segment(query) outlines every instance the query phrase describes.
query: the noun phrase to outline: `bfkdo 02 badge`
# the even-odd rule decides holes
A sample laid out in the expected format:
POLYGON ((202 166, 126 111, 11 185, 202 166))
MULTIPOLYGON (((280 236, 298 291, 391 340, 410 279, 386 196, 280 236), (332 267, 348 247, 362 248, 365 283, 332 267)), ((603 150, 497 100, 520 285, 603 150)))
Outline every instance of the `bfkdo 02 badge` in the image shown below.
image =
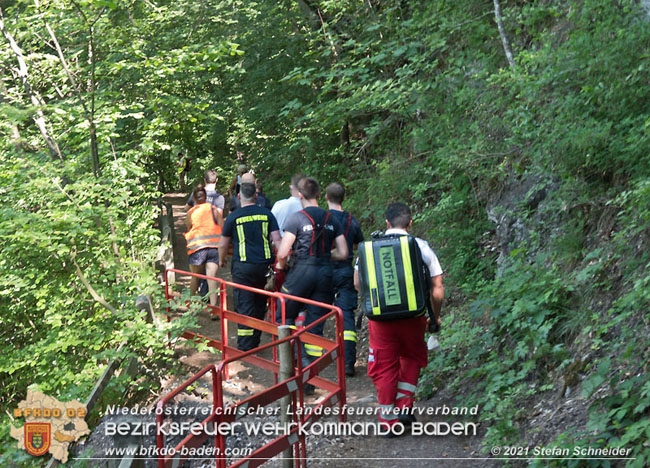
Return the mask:
POLYGON ((25 423, 24 427, 25 435, 25 447, 28 453, 35 456, 39 456, 45 454, 49 450, 51 441, 51 423, 25 423))

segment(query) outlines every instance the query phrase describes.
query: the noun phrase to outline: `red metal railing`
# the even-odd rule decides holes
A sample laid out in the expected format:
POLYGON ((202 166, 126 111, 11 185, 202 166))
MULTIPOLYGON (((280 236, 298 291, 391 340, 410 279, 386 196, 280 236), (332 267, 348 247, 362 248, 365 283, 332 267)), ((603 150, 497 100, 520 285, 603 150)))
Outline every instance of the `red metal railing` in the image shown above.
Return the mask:
MULTIPOLYGON (((226 468, 226 436, 214 429, 234 422, 241 417, 239 413, 245 413, 277 401, 290 394, 293 406, 293 428, 230 466, 235 467, 243 465, 250 467, 258 466, 288 448, 293 446, 293 453, 300 466, 305 466, 306 452, 305 436, 299 428, 312 424, 321 417, 320 408, 338 404, 340 421, 344 422, 345 386, 342 312, 338 307, 294 296, 261 290, 216 278, 208 278, 219 283, 220 297, 219 306, 208 306, 209 311, 221 317, 221 341, 191 332, 185 331, 182 336, 188 339, 205 340, 208 346, 221 350, 223 359, 218 366, 209 365, 157 403, 157 446, 160 455, 165 447, 165 441, 161 429, 164 417, 164 406, 186 388, 209 372, 211 376, 213 391, 212 413, 201 422, 203 430, 187 435, 167 456, 158 458, 159 467, 178 466, 188 449, 202 446, 213 432, 217 467, 226 468), (266 295, 271 298, 270 305, 271 318, 275 319, 277 302, 281 307, 282 324, 286 321, 285 310, 286 299, 330 309, 328 313, 300 330, 294 330, 289 337, 278 339, 278 324, 243 316, 227 309, 227 286, 266 295), (228 364, 239 360, 244 361, 274 373, 275 385, 236 403, 224 406, 223 382, 228 379, 228 364), (271 334, 272 342, 243 353, 228 345, 228 321, 242 324, 271 334), (276 352, 278 345, 289 341, 298 354, 293 377, 278 382, 279 365, 276 352), (328 392, 311 411, 305 411, 304 385, 308 382, 328 392), (336 322, 336 342, 308 332, 312 329, 333 316, 336 322), (301 357, 303 343, 319 346, 325 350, 322 356, 303 369, 301 357), (337 382, 330 381, 318 374, 336 360, 337 382), (273 360, 264 359, 258 354, 267 349, 273 349, 273 360)), ((178 270, 167 270, 176 273, 208 279, 207 276, 178 270)), ((169 287, 166 281, 165 290, 169 301, 170 297, 169 287)))

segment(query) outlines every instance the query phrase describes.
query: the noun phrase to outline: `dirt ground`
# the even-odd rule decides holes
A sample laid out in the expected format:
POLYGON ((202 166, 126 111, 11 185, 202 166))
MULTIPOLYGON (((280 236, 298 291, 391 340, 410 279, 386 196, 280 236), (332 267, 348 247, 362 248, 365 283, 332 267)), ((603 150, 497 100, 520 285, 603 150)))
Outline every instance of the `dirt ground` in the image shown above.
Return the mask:
MULTIPOLYGON (((343 466, 365 468, 380 466, 403 467, 419 467, 440 466, 449 467, 500 466, 499 461, 479 452, 483 431, 479 424, 480 415, 461 416, 440 414, 456 405, 451 397, 439 394, 427 401, 418 401, 415 406, 426 413, 417 417, 423 428, 432 431, 435 423, 455 423, 464 422, 477 423, 477 435, 464 436, 446 435, 416 435, 408 434, 390 439, 375 435, 321 436, 309 436, 307 443, 308 467, 326 467, 343 466)), ((366 374, 367 354, 367 321, 364 321, 362 329, 358 331, 359 335, 356 376, 347 379, 347 403, 355 408, 376 408, 377 403, 373 384, 366 374)), ((237 363, 231 367, 231 379, 224 384, 225 396, 234 401, 273 385, 273 374, 246 363, 237 363)), ((165 384, 165 393, 208 364, 218 362, 219 355, 206 351, 201 352, 178 343, 176 351, 187 370, 187 376, 170 378, 165 384)), ((168 194, 165 200, 173 204, 175 223, 175 239, 174 246, 175 268, 187 270, 187 258, 183 233, 185 229, 184 194, 168 194)), ((200 380, 194 391, 178 399, 205 403, 211 400, 211 385, 209 379, 200 380)), ((220 322, 212 320, 203 312, 199 317, 200 333, 210 337, 218 337, 220 333, 220 322)), ((371 415, 349 417, 349 422, 376 422, 376 416, 371 415)), ((236 324, 229 324, 229 342, 236 343, 236 324)), ((317 403, 325 391, 320 389, 307 403, 317 403)), ((229 266, 219 271, 218 276, 226 279, 230 278, 229 266)), ((280 466, 279 460, 272 460, 264 466, 280 466)), ((187 278, 176 277, 179 283, 187 285, 187 278)), ((324 374, 334 380, 336 375, 331 371, 324 374)), ((444 336, 441 348, 434 352, 444 352, 444 336)), ((263 344, 269 341, 269 336, 263 336, 263 344)), ((207 462, 198 466, 215 466, 207 462)), ((331 415, 326 421, 337 421, 331 415)), ((246 440, 255 445, 255 441, 246 440)))

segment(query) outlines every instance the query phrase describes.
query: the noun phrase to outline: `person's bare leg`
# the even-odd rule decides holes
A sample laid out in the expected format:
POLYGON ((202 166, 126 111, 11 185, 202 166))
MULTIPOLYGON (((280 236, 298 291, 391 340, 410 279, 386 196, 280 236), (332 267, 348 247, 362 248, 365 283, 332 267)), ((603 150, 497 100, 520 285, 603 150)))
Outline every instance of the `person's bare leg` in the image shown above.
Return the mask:
MULTIPOLYGON (((194 276, 192 276, 190 280, 190 287, 191 295, 195 295, 198 289, 199 285, 200 279, 194 276)), ((190 265, 190 271, 193 273, 203 274, 204 269, 204 265, 190 265)))
MULTIPOLYGON (((207 280, 208 284, 209 294, 209 301, 211 305, 216 306, 217 304, 217 296, 218 298, 217 289, 217 281, 213 280, 207 280)), ((210 262, 206 264, 206 276, 212 277, 216 277, 218 269, 218 264, 210 262)))

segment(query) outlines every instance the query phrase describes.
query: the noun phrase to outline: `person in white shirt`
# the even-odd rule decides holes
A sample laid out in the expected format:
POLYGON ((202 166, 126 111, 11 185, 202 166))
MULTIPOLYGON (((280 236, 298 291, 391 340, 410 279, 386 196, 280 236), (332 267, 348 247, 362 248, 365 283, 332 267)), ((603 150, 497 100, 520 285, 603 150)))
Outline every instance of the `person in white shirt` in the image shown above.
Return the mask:
POLYGON ((305 176, 302 174, 296 174, 291 178, 291 182, 289 187, 291 195, 291 197, 277 201, 273 206, 271 210, 277 221, 280 230, 280 234, 283 235, 284 227, 289 216, 303 209, 299 197, 298 184, 305 176))

